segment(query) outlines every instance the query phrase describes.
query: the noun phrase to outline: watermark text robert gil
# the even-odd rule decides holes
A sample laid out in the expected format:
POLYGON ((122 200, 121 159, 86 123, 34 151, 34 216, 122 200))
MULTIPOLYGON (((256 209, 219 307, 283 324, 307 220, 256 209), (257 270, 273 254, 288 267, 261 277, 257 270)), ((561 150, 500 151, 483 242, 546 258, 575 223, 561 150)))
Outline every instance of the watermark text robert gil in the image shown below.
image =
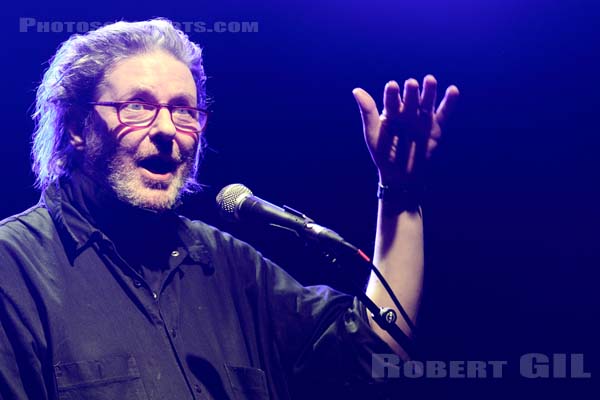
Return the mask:
MULTIPOLYGON (((373 378, 476 378, 502 378, 506 367, 509 363, 505 360, 483 361, 479 360, 443 361, 432 360, 422 361, 417 360, 403 361, 395 354, 372 354, 372 368, 371 373, 373 378)), ((584 354, 578 353, 567 354, 563 353, 548 354, 536 353, 528 353, 522 355, 519 360, 519 373, 521 377, 530 379, 539 378, 591 378, 591 373, 586 370, 584 364, 584 354)))

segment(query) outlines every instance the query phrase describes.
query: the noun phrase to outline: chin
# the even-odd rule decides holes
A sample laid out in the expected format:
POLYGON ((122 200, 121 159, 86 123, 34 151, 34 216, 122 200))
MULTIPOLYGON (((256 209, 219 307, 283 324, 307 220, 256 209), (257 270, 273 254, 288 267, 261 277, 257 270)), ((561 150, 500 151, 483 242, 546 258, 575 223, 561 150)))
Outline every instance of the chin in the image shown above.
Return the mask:
POLYGON ((171 209, 176 205, 179 198, 179 192, 172 193, 172 190, 148 189, 142 189, 138 194, 137 198, 129 199, 129 202, 133 205, 143 208, 159 211, 163 211, 171 209))
POLYGON ((159 211, 164 211, 174 208, 178 201, 184 184, 184 180, 180 173, 168 182, 155 181, 144 177, 139 174, 133 173, 117 173, 109 176, 109 183, 115 193, 119 199, 134 206, 159 211))

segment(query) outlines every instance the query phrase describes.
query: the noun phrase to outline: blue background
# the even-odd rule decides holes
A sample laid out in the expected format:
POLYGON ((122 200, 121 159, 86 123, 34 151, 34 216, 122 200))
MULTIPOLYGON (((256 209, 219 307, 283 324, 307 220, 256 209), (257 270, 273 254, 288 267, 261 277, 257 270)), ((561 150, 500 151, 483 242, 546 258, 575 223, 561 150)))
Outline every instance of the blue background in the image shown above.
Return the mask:
POLYGON ((598 294, 599 238, 598 86, 599 14, 594 1, 521 0, 458 1, 306 1, 280 2, 270 1, 176 2, 120 2, 115 4, 79 2, 12 3, 2 16, 2 113, 4 120, 0 153, 0 219, 20 211, 38 201, 29 165, 30 117, 36 86, 49 59, 69 33, 19 32, 19 17, 31 17, 41 21, 91 21, 138 20, 158 16, 180 21, 258 21, 258 33, 190 33, 190 37, 204 47, 209 93, 213 101, 207 136, 210 146, 200 174, 206 192, 187 200, 181 212, 226 229, 253 244, 305 283, 325 283, 349 291, 349 280, 365 280, 365 271, 334 271, 311 250, 282 233, 221 223, 213 206, 214 196, 224 184, 242 182, 262 198, 302 210, 322 224, 331 227, 370 254, 374 232, 377 175, 364 144, 359 114, 350 90, 360 85, 380 102, 384 83, 434 73, 442 88, 455 83, 461 90, 460 105, 428 172, 428 192, 424 206, 426 233, 427 278, 421 321, 420 343, 430 359, 481 360, 508 360, 505 379, 497 381, 408 382, 402 387, 453 398, 453 394, 516 395, 572 395, 574 399, 590 396, 593 380, 527 380, 518 377, 518 357, 524 353, 585 353, 586 369, 598 375, 597 324, 600 303, 598 294))

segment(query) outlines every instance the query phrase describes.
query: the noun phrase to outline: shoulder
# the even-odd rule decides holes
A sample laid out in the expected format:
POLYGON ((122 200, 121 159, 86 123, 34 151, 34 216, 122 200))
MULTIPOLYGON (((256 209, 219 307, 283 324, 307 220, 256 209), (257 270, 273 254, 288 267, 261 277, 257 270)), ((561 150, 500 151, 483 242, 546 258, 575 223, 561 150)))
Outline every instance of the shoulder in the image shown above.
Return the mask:
POLYGON ((0 221, 0 292, 4 295, 22 301, 30 290, 41 282, 53 278, 52 270, 56 263, 54 250, 55 246, 51 242, 57 243, 56 230, 52 219, 48 211, 41 203, 20 213, 0 221))
POLYGON ((227 253, 238 254, 248 256, 262 257, 262 255, 249 244, 237 238, 230 234, 199 220, 191 220, 185 217, 179 216, 191 233, 194 238, 201 241, 210 251, 229 252, 227 253))
POLYGON ((17 214, 0 221, 0 285, 4 286, 9 285, 17 274, 23 274, 30 277, 37 276, 46 276, 64 258, 61 241, 53 220, 48 211, 42 203, 17 214))
POLYGON ((30 246, 53 233, 55 229, 52 219, 47 209, 42 204, 38 204, 18 214, 11 216, 0 221, 0 248, 4 247, 11 244, 21 245, 26 244, 30 246))
POLYGON ((244 287, 250 287, 267 285, 274 280, 288 280, 292 279, 282 268, 264 256, 252 246, 228 233, 221 230, 202 221, 188 219, 181 217, 191 233, 206 253, 210 262, 217 274, 232 283, 237 283, 244 287))

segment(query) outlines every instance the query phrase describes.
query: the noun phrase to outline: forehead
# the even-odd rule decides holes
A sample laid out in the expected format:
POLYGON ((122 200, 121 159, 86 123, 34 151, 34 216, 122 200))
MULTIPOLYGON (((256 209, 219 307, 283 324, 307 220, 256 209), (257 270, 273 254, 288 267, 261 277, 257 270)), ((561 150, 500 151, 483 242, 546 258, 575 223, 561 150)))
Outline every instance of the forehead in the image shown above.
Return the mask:
POLYGON ((129 97, 141 92, 152 94, 156 101, 167 102, 171 99, 185 97, 196 104, 196 86, 192 74, 187 66, 170 54, 162 51, 155 51, 129 57, 118 62, 108 70, 98 90, 99 99, 104 100, 109 98, 113 101, 129 100, 129 97))

